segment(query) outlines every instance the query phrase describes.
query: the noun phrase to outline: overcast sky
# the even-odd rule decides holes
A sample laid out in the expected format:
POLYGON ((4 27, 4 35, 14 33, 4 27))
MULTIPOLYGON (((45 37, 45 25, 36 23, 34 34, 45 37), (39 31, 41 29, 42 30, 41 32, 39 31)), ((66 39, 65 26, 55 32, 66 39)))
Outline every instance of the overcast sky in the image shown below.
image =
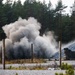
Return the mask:
MULTIPOLYGON (((63 4, 67 6, 68 6, 66 10, 66 13, 70 13, 71 11, 70 7, 73 5, 74 1, 75 0, 62 0, 63 4)), ((58 0, 50 0, 53 6, 54 8, 56 4, 57 4, 58 0)), ((49 0, 45 0, 47 4, 49 1, 49 0)), ((21 0, 23 4, 23 2, 26 0, 21 0)), ((39 1, 43 2, 43 0, 39 0, 39 1)), ((6 0, 3 1, 5 2, 6 0)), ((13 1, 14 1, 15 0, 13 0, 13 1)), ((16 1, 17 1, 18 0, 16 0, 16 1)), ((38 1, 38 0, 37 0, 37 1, 38 1)))

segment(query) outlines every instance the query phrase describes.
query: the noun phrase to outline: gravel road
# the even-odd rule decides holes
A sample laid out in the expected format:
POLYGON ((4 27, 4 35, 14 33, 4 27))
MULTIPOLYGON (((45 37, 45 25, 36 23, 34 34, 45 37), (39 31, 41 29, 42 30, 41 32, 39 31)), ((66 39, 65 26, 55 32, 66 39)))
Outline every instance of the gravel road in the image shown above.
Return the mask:
POLYGON ((55 75, 56 72, 61 73, 65 73, 65 70, 0 70, 0 75, 16 75, 16 73, 19 75, 55 75))

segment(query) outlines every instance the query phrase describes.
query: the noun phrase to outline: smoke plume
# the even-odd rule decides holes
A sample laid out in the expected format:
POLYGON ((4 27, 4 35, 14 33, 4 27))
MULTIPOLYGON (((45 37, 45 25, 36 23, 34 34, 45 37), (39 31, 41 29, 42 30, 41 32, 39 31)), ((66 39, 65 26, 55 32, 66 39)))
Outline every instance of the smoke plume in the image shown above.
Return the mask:
MULTIPOLYGON (((4 26, 2 27, 7 37, 5 41, 6 49, 6 57, 9 59, 25 58, 31 58, 31 43, 33 43, 34 47, 34 54, 36 57, 49 58, 54 55, 57 51, 56 46, 57 48, 57 44, 54 38, 53 32, 50 31, 45 34, 42 35, 44 36, 40 36, 40 34, 39 30, 41 29, 41 25, 35 18, 31 17, 26 20, 26 19, 19 18, 18 21, 15 22, 4 26)), ((0 42, 0 52, 1 50, 2 42, 0 42)))

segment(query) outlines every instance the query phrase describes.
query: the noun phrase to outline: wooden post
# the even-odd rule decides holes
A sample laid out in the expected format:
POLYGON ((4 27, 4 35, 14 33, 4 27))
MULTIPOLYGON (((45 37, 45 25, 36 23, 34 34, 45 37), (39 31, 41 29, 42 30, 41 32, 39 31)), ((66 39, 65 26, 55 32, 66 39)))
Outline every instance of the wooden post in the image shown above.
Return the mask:
POLYGON ((1 64, 2 62, 2 46, 1 48, 1 64))
POLYGON ((61 41, 59 41, 59 64, 61 69, 61 62, 62 64, 61 55, 61 41))
POLYGON ((60 56, 59 54, 60 66, 61 69, 61 62, 62 64, 61 57, 61 46, 62 42, 61 44, 62 40, 62 11, 66 8, 68 7, 66 6, 62 7, 61 7, 59 11, 60 12, 59 25, 60 25, 59 29, 60 27, 59 32, 59 39, 60 37, 59 41, 60 39, 59 44, 59 52, 60 56))
POLYGON ((33 44, 31 44, 31 61, 33 64, 33 56, 34 58, 33 49, 33 44))
POLYGON ((3 69, 5 69, 5 39, 1 40, 3 41, 2 53, 2 59, 3 69))
POLYGON ((60 10, 60 16, 59 21, 60 29, 59 34, 60 32, 59 37, 59 63, 61 69, 61 47, 62 35, 62 12, 61 11, 63 10, 60 10))

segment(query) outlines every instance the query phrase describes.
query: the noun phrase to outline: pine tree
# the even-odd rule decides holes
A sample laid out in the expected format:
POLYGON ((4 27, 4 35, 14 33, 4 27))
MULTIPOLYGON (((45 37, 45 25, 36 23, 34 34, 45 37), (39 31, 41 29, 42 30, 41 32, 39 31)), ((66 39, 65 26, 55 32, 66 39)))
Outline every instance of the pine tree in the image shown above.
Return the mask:
POLYGON ((72 8, 72 13, 71 18, 73 27, 72 25, 73 36, 72 34, 73 38, 75 38, 75 0, 72 8))

